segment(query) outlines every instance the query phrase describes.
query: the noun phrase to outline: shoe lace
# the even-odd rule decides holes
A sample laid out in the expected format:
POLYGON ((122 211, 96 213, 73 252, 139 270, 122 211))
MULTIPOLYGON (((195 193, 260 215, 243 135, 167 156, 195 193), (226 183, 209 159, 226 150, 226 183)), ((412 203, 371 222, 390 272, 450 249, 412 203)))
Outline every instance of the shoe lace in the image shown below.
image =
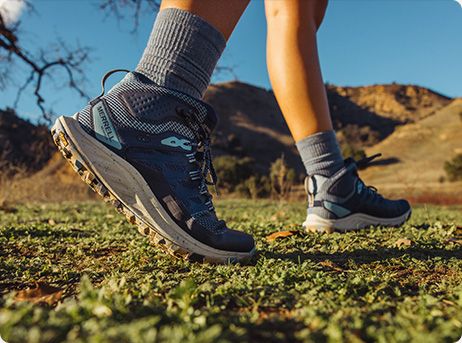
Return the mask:
MULTIPOLYGON (((373 160, 383 155, 380 153, 378 153, 371 156, 367 156, 357 161, 354 161, 357 167, 359 168, 363 168, 370 164, 373 160)), ((363 181, 360 178, 359 181, 360 181, 362 186, 370 193, 368 194, 380 196, 380 194, 378 194, 378 190, 375 186, 365 185, 363 181)))
POLYGON ((362 168, 367 166, 368 165, 375 159, 383 155, 380 153, 378 153, 368 157, 367 156, 357 161, 355 161, 355 165, 356 164, 358 168, 362 168))
POLYGON ((189 145, 193 147, 194 152, 187 155, 190 163, 197 163, 199 168, 189 173, 193 181, 194 180, 200 180, 199 193, 208 198, 206 205, 208 205, 210 211, 214 211, 214 207, 212 201, 212 196, 209 192, 207 186, 213 185, 218 197, 217 180, 217 175, 212 161, 211 146, 211 133, 207 126, 198 120, 197 114, 192 109, 178 108, 176 112, 184 118, 187 125, 194 134, 196 138, 196 142, 190 142, 189 145))

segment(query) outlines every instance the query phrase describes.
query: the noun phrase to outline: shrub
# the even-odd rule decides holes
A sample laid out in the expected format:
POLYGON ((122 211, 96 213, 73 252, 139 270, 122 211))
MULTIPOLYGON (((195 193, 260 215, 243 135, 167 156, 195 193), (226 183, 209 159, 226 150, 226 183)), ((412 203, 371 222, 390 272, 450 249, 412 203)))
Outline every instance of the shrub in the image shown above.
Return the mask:
POLYGON ((250 177, 253 173, 253 167, 254 163, 252 159, 248 157, 241 158, 233 156, 227 155, 216 157, 213 162, 217 173, 218 181, 218 186, 223 189, 229 192, 235 191, 236 187, 250 177))
POLYGON ((284 154, 280 158, 273 162, 270 168, 270 175, 269 175, 271 187, 271 195, 276 198, 281 199, 285 197, 290 191, 294 183, 296 178, 296 174, 294 169, 289 168, 284 158, 284 154))
POLYGON ((362 149, 355 148, 354 146, 346 142, 344 142, 341 147, 344 158, 346 158, 350 157, 357 161, 365 157, 366 157, 365 151, 362 149))
POLYGON ((247 179, 242 183, 236 187, 236 191, 242 196, 251 198, 256 199, 269 196, 271 192, 271 186, 270 179, 265 175, 253 175, 247 179))
POLYGON ((455 181, 462 180, 462 154, 457 154, 452 160, 444 162, 444 169, 447 175, 449 181, 455 181))

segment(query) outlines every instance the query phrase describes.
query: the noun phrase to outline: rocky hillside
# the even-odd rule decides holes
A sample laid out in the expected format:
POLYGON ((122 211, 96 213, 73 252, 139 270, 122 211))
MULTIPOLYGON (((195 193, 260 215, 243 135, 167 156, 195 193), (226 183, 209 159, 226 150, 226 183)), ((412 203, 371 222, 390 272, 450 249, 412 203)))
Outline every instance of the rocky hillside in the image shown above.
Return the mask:
POLYGON ((342 97, 348 99, 361 108, 384 117, 396 120, 402 123, 414 122, 424 118, 440 109, 451 102, 450 98, 435 92, 429 89, 413 85, 390 84, 388 85, 375 85, 360 87, 348 87, 328 86, 328 91, 337 94, 342 97))
MULTIPOLYGON (((210 86, 204 98, 218 111, 220 120, 215 137, 215 151, 219 154, 227 154, 252 156, 257 162, 257 168, 266 170, 270 164, 283 153, 291 166, 301 173, 303 170, 292 139, 272 92, 258 87, 238 82, 228 82, 210 86)), ((361 87, 341 87, 327 86, 329 105, 334 124, 341 142, 347 142, 357 148, 369 147, 380 142, 393 133, 398 126, 421 120, 448 104, 450 99, 428 89, 416 86, 398 85, 393 84, 361 87)))
POLYGON ((383 153, 382 162, 362 172, 365 181, 383 189, 400 189, 409 192, 416 189, 424 189, 428 191, 447 189, 448 192, 461 194, 462 188, 462 182, 456 183, 445 182, 444 162, 452 158, 457 154, 462 154, 462 99, 455 99, 449 105, 420 121, 399 127, 392 135, 376 145, 367 149, 367 154, 383 153))
POLYGON ((228 154, 242 156, 252 156, 256 162, 256 169, 262 172, 266 172, 272 162, 283 154, 290 165, 300 171, 303 167, 300 161, 291 136, 272 92, 261 88, 238 82, 229 82, 210 86, 205 95, 205 100, 214 107, 219 117, 219 123, 215 132, 213 145, 214 155, 228 154))
POLYGON ((22 170, 31 171, 36 171, 44 167, 55 151, 54 146, 51 141, 48 128, 45 126, 38 126, 34 125, 29 122, 18 117, 13 110, 9 109, 4 111, 0 110, 0 170, 14 172, 14 168, 18 167, 22 170))

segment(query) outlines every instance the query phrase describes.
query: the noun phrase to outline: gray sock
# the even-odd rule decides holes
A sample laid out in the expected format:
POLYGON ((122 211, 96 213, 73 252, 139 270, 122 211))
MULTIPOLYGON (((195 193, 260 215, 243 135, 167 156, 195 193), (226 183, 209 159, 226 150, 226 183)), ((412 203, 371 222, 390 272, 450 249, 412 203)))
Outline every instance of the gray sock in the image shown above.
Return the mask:
POLYGON ((168 8, 158 13, 145 51, 136 69, 137 72, 142 73, 157 84, 168 88, 180 91, 197 98, 201 98, 209 84, 212 73, 226 45, 226 41, 223 35, 211 25, 198 16, 186 11, 174 8, 168 8))
POLYGON ((313 134, 303 139, 296 143, 297 148, 300 154, 308 175, 323 175, 327 177, 331 176, 343 167, 344 161, 334 131, 330 130, 313 134))

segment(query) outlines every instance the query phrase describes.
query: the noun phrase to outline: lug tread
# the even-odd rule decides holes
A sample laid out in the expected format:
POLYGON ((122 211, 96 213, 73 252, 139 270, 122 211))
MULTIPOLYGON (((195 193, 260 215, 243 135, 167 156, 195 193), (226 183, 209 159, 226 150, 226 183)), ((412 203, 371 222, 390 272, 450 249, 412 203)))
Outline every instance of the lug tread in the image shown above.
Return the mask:
POLYGON ((197 262, 201 263, 205 262, 215 264, 226 264, 242 262, 251 259, 238 259, 237 257, 229 258, 221 258, 209 256, 203 256, 199 254, 191 252, 179 246, 162 235, 146 224, 141 220, 127 207, 112 194, 103 183, 99 180, 97 176, 85 167, 84 163, 78 159, 79 154, 72 145, 72 141, 67 137, 66 133, 54 128, 51 131, 53 141, 66 160, 70 163, 72 167, 80 176, 83 181, 90 186, 90 188, 103 198, 106 203, 110 203, 117 211, 125 216, 129 223, 136 225, 138 230, 143 236, 147 236, 150 243, 161 248, 162 250, 176 258, 187 260, 191 262, 197 262))

